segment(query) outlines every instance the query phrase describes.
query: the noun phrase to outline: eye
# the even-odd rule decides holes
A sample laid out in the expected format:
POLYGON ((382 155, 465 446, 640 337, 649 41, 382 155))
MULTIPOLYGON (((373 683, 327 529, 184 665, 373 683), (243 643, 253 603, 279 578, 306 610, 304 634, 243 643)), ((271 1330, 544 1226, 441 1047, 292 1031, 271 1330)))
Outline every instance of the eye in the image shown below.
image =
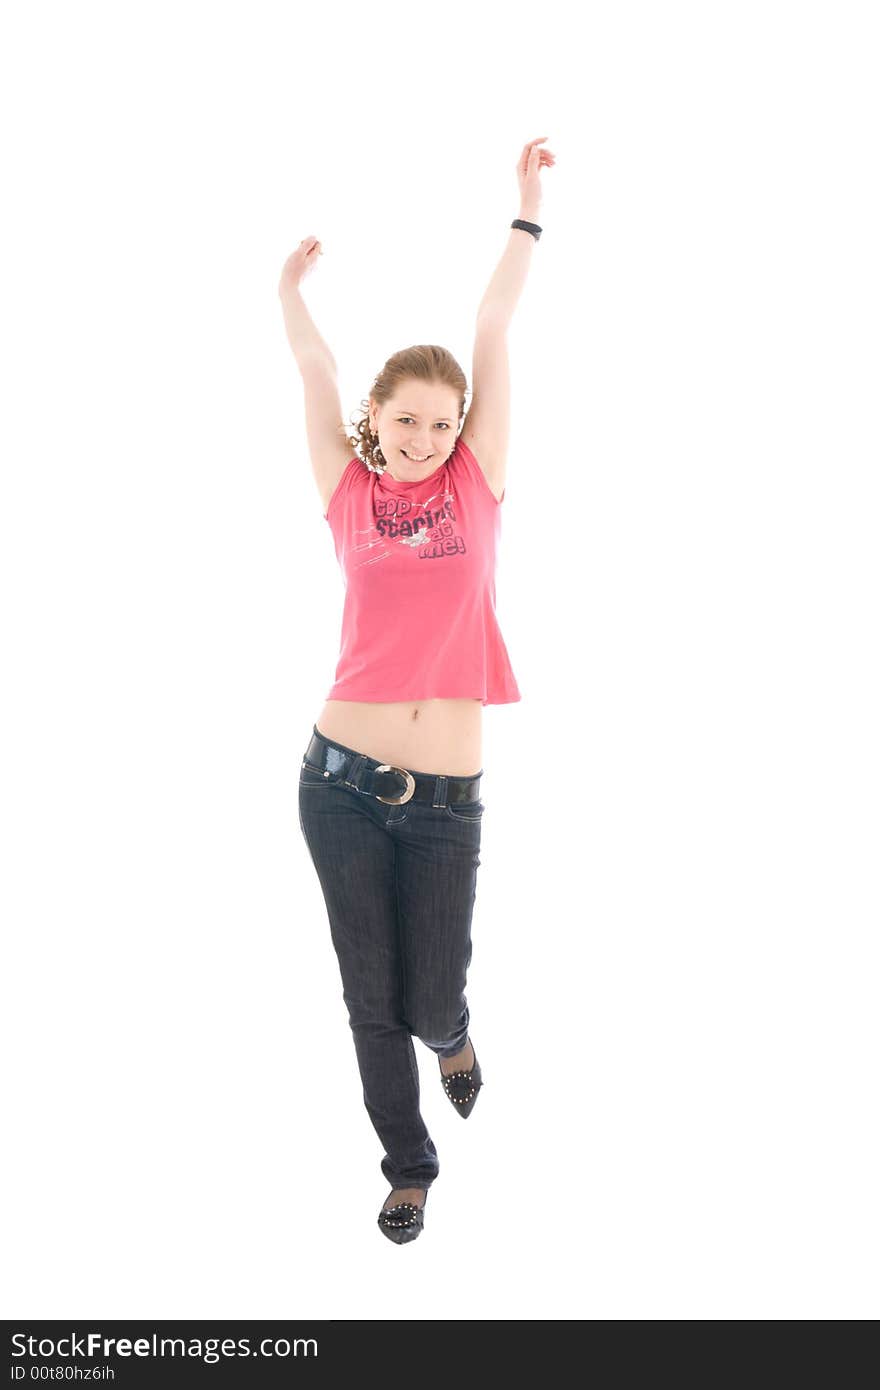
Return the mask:
MULTIPOLYGON (((402 423, 411 420, 412 417, 399 417, 397 422, 402 423)), ((442 424, 445 430, 448 431, 450 427, 446 422, 439 422, 437 423, 442 424)))

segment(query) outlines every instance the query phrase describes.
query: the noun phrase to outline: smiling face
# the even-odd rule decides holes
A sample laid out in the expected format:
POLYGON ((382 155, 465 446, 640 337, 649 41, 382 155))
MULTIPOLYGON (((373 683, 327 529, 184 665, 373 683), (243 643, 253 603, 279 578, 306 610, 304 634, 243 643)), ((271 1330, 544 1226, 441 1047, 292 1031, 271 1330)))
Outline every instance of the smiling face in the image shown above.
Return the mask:
POLYGON ((401 481, 419 481, 437 469, 453 451, 457 436, 460 403, 456 392, 448 386, 408 378, 399 385, 393 398, 380 407, 371 398, 369 416, 371 429, 377 437, 391 477, 401 481))

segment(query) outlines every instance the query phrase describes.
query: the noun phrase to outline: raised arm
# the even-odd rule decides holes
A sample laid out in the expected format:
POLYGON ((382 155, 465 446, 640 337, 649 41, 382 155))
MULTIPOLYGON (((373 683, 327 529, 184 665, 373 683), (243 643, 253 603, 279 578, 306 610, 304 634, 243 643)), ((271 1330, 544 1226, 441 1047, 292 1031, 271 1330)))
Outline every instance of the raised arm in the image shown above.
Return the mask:
MULTIPOLYGON (((507 330, 525 283, 536 243, 532 233, 524 229, 512 228, 504 251, 478 308, 475 336, 472 377, 472 401, 461 433, 483 470, 490 488, 499 502, 504 491, 510 422, 510 380, 507 341, 507 330)), ((538 224, 541 204, 540 167, 555 164, 555 155, 539 148, 546 136, 525 145, 517 165, 520 193, 520 208, 518 219, 538 224)))
POLYGON ((348 462, 354 454, 347 442, 338 387, 335 359, 313 321, 300 291, 301 280, 313 269, 321 252, 318 239, 312 236, 305 239, 285 262, 278 287, 288 340, 303 380, 307 438, 313 471, 325 514, 329 500, 348 462))
MULTIPOLYGON (((477 320, 490 319, 506 328, 512 317, 524 286, 536 244, 532 232, 519 228, 511 228, 506 248, 494 272, 478 309, 477 320)), ((540 150, 540 144, 548 137, 542 137, 525 145, 518 162, 517 170, 520 192, 520 210, 516 219, 538 224, 542 197, 539 172, 542 165, 555 165, 555 156, 549 151, 540 150)))
POLYGON ((300 242, 299 247, 287 258, 282 269, 278 290, 281 301, 288 340, 299 367, 318 359, 336 366, 331 351, 321 336, 309 313, 301 294, 300 287, 304 278, 315 269, 318 256, 323 254, 320 243, 316 237, 310 236, 300 242))

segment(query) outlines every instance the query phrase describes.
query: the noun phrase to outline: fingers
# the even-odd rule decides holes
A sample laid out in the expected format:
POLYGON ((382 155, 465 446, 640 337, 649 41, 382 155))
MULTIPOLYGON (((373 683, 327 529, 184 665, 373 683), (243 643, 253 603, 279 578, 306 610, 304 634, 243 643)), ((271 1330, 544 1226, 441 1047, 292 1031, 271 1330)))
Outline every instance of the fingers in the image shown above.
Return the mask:
POLYGON ((531 154, 537 154, 542 158, 546 158, 555 162, 555 156, 551 151, 538 148, 543 141, 548 137, 542 137, 538 140, 531 142, 530 149, 531 154))
POLYGON ((535 140, 529 141, 524 147, 518 164, 519 168, 525 169, 534 155, 538 155, 539 163, 555 164, 555 156, 551 151, 540 149, 541 144, 549 137, 539 137, 535 140))

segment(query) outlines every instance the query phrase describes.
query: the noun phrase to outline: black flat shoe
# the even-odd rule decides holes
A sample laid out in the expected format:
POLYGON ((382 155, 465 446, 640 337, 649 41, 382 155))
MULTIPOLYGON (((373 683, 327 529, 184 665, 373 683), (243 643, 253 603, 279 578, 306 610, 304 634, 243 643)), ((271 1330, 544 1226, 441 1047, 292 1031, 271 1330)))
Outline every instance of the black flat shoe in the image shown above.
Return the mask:
POLYGON ((427 1189, 421 1207, 406 1201, 380 1211, 378 1221, 380 1228, 387 1237, 398 1244, 406 1243, 416 1239, 424 1227, 424 1209, 427 1199, 427 1189))
POLYGON ((474 1064, 471 1070, 459 1070, 449 1074, 443 1074, 441 1059, 438 1058, 443 1086, 448 1097, 462 1117, 466 1118, 472 1110, 483 1082, 480 1066, 474 1049, 474 1064))

